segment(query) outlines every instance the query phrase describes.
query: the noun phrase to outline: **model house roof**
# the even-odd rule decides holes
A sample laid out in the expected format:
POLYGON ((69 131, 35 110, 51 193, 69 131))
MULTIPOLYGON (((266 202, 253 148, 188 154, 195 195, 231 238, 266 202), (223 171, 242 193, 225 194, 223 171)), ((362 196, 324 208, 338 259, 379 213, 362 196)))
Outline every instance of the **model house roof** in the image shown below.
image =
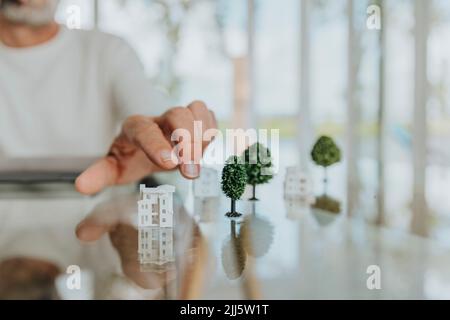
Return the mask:
POLYGON ((140 187, 140 191, 146 194, 157 194, 170 193, 174 193, 175 191, 175 187, 170 185, 163 185, 153 188, 148 188, 143 184, 141 184, 140 187))

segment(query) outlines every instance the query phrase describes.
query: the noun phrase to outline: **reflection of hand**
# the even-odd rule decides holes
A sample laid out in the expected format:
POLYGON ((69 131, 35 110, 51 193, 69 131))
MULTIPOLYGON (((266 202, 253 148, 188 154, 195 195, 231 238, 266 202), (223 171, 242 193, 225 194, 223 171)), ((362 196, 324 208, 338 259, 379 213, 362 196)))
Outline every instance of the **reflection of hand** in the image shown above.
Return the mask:
POLYGON ((175 279, 175 275, 174 271, 168 271, 164 273, 141 272, 138 257, 138 231, 131 223, 131 218, 134 213, 130 210, 130 205, 137 202, 134 197, 130 197, 126 202, 124 199, 109 202, 98 205, 76 228, 76 235, 81 241, 88 242, 93 242, 100 239, 104 234, 108 233, 114 247, 118 252, 120 257, 123 273, 142 288, 149 289, 161 288, 165 282, 175 279))
POLYGON ((178 165, 182 175, 189 179, 198 178, 200 169, 199 164, 203 149, 207 146, 208 141, 195 141, 200 146, 194 146, 195 135, 194 130, 194 121, 201 121, 203 131, 218 127, 213 113, 201 102, 194 102, 186 108, 174 108, 159 117, 134 116, 127 119, 124 123, 120 134, 113 143, 107 156, 97 162, 80 175, 76 181, 76 189, 83 194, 94 194, 111 185, 131 183, 155 172, 175 169, 178 165), (171 137, 176 129, 183 129, 190 134, 190 141, 183 136, 182 148, 190 147, 190 159, 184 159, 189 156, 184 156, 181 160, 174 154, 171 137))

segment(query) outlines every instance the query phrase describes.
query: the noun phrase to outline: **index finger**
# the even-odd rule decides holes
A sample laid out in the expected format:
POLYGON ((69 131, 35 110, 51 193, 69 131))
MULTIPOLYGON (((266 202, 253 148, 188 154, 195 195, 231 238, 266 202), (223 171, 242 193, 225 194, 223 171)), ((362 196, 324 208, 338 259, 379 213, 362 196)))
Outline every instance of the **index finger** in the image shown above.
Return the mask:
POLYGON ((169 170, 173 169, 179 164, 170 143, 159 126, 153 118, 141 116, 135 116, 128 119, 123 126, 123 135, 131 142, 141 149, 151 161, 161 168, 169 170))

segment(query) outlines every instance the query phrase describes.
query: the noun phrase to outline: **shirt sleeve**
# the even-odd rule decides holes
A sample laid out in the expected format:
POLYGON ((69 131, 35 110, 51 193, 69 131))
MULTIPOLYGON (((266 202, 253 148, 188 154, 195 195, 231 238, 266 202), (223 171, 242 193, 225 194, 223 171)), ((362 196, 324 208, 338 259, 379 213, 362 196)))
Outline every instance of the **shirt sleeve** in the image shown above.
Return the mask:
POLYGON ((114 104, 119 120, 122 120, 132 115, 158 116, 162 114, 172 105, 169 97, 161 90, 155 88, 145 74, 145 70, 135 51, 123 40, 118 39, 113 49, 111 62, 112 78, 112 96, 114 104))

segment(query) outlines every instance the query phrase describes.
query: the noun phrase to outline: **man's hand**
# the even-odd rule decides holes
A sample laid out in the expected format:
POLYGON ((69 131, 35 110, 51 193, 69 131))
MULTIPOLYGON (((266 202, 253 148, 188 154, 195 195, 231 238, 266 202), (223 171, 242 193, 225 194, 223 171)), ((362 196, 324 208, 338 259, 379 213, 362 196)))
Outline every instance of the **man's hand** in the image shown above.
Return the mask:
POLYGON ((182 175, 190 180, 198 177, 200 172, 199 164, 203 151, 210 142, 195 138, 198 132, 194 133, 194 121, 200 121, 202 125, 202 133, 209 129, 217 128, 217 123, 213 113, 201 102, 194 102, 186 108, 180 107, 171 109, 159 117, 134 116, 127 119, 122 126, 122 131, 113 143, 107 156, 98 161, 80 175, 75 182, 76 188, 80 193, 91 195, 99 192, 108 186, 134 182, 152 173, 163 171, 172 170, 178 167, 182 175), (174 142, 172 134, 181 130, 188 133, 189 139, 184 135, 174 142), (175 145, 180 151, 176 152, 175 145), (185 152, 188 148, 190 152, 185 152))

